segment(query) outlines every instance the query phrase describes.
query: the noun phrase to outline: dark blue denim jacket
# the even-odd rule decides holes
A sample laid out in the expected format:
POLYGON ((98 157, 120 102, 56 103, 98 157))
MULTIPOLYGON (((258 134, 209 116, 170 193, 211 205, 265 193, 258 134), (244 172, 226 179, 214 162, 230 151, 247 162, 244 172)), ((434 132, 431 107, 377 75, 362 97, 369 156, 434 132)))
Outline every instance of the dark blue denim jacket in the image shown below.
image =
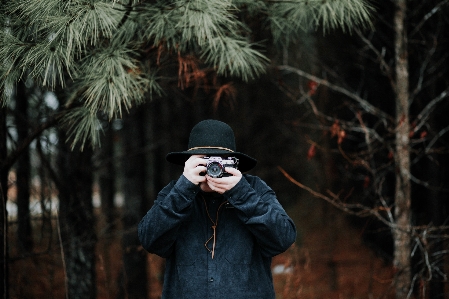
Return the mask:
MULTIPOLYGON (((201 190, 183 176, 167 185, 159 194, 153 206, 139 223, 138 232, 141 243, 147 251, 166 258, 166 265, 162 299, 194 299, 198 298, 235 299, 274 299, 275 295, 271 272, 271 258, 289 248, 295 240, 296 236, 295 226, 278 201, 274 192, 260 178, 245 174, 236 186, 223 194, 222 200, 227 202, 219 209, 214 259, 204 243, 212 236, 212 223, 207 214, 201 190)), ((208 211, 214 222, 217 216, 212 205, 208 211)), ((208 249, 212 248, 213 239, 208 244, 208 249)))

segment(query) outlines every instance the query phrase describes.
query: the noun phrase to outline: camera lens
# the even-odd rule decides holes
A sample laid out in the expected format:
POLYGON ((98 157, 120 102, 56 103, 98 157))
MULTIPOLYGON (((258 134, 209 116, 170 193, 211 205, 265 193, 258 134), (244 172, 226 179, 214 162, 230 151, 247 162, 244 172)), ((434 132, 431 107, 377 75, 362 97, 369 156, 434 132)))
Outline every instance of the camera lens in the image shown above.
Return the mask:
POLYGON ((207 174, 212 177, 216 178, 221 176, 223 171, 221 164, 217 162, 211 162, 207 167, 207 174))

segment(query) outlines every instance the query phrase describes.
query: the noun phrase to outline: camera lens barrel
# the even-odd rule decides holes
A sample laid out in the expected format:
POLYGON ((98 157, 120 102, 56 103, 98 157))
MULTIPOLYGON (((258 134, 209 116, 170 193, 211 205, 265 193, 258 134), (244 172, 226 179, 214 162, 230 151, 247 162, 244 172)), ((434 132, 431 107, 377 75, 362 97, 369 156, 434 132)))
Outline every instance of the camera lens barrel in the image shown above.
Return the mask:
POLYGON ((217 178, 222 177, 224 171, 224 167, 221 163, 217 162, 212 162, 207 165, 207 173, 210 177, 217 178))

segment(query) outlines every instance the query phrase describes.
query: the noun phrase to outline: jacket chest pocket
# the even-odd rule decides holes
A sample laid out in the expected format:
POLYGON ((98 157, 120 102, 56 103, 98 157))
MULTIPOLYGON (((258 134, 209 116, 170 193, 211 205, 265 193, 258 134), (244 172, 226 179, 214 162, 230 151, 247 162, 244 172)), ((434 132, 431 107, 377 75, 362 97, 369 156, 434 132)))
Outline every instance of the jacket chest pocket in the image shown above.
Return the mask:
POLYGON ((225 222, 225 241, 226 239, 225 248, 225 257, 227 261, 231 264, 237 265, 242 264, 252 264, 252 258, 255 248, 255 243, 254 238, 250 232, 245 225, 236 216, 231 213, 230 217, 226 217, 225 222))

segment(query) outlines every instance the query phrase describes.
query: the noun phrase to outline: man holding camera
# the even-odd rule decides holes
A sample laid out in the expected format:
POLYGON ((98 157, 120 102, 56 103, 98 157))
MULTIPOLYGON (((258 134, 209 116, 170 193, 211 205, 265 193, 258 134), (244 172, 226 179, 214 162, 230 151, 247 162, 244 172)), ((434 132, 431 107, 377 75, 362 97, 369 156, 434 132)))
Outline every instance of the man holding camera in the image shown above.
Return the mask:
POLYGON ((169 153, 166 158, 169 162, 184 166, 184 172, 177 181, 173 181, 160 191, 153 206, 140 222, 138 230, 140 241, 147 251, 166 258, 166 265, 162 299, 196 298, 239 299, 274 299, 275 295, 271 272, 271 260, 273 256, 283 252, 291 246, 296 237, 296 230, 293 222, 279 203, 273 190, 258 177, 241 173, 251 170, 256 164, 256 160, 245 154, 236 151, 234 133, 227 124, 214 120, 206 120, 197 124, 190 133, 188 151, 169 153))

